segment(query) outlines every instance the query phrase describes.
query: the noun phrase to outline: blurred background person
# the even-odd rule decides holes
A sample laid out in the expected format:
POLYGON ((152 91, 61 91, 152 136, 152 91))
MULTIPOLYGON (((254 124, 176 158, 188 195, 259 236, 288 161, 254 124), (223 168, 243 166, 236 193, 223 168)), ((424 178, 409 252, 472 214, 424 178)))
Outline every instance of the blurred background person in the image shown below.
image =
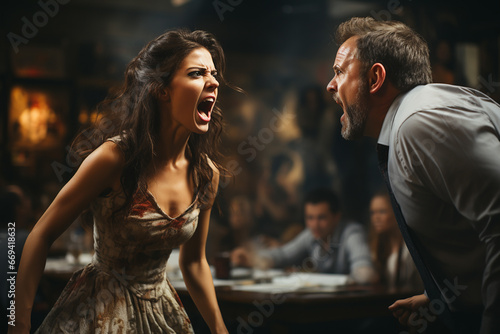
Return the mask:
POLYGON ((377 276, 372 263, 369 249, 363 227, 359 224, 352 222, 342 221, 339 198, 330 188, 319 188, 307 194, 304 202, 305 222, 307 228, 292 240, 281 247, 259 251, 253 254, 240 249, 237 255, 233 254, 234 265, 253 265, 265 269, 273 267, 278 268, 285 268, 292 267, 297 270, 350 275, 350 280, 360 284, 373 283, 377 281, 377 276))
POLYGON ((415 291, 423 291, 423 284, 408 250, 405 244, 398 226, 391 204, 389 195, 386 190, 381 190, 372 197, 370 208, 370 232, 369 237, 372 256, 375 267, 377 270, 382 283, 391 288, 398 287, 411 289, 415 291))
POLYGON ((262 233, 257 227, 254 212, 254 205, 252 200, 243 195, 239 195, 229 200, 228 219, 229 226, 225 229, 224 234, 218 241, 217 253, 221 253, 227 251, 231 251, 242 248, 250 252, 258 249, 276 247, 280 245, 278 240, 262 233))
MULTIPOLYGON (((302 161, 304 171, 303 182, 300 189, 301 194, 306 194, 310 191, 322 187, 330 187, 339 193, 340 189, 340 179, 337 166, 331 154, 335 133, 335 113, 328 109, 325 97, 325 89, 320 85, 316 84, 312 84, 304 87, 297 92, 298 98, 296 112, 297 116, 295 119, 301 135, 292 140, 288 143, 288 147, 293 151, 298 153, 302 161)), ((304 199, 300 197, 300 203, 304 199)))
MULTIPOLYGON (((300 204, 300 189, 303 183, 304 171, 302 161, 297 153, 285 148, 278 149, 271 149, 269 155, 260 162, 261 173, 256 183, 256 191, 255 214, 259 230, 268 235, 283 242, 290 241, 289 237, 284 239, 281 237, 290 235, 288 230, 296 231, 300 221, 299 216, 298 208, 300 204)), ((292 238, 297 234, 292 234, 292 238)))

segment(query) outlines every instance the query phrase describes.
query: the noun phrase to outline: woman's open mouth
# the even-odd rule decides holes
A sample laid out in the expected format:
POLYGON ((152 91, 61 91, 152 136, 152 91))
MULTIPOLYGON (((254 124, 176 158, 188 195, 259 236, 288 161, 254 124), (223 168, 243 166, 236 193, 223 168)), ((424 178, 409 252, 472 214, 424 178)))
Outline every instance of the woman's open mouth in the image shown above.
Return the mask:
POLYGON ((210 97, 205 99, 199 104, 197 108, 198 114, 202 121, 209 122, 211 118, 212 109, 215 103, 215 99, 212 97, 210 97))

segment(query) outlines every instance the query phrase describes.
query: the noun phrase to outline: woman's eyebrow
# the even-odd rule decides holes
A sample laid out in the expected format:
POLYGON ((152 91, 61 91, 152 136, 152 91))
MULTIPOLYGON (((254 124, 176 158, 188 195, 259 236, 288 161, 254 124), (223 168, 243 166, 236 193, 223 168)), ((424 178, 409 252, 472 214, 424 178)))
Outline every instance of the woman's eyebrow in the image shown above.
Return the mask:
POLYGON ((205 71, 209 70, 205 67, 201 66, 192 66, 186 69, 187 70, 197 70, 205 71))

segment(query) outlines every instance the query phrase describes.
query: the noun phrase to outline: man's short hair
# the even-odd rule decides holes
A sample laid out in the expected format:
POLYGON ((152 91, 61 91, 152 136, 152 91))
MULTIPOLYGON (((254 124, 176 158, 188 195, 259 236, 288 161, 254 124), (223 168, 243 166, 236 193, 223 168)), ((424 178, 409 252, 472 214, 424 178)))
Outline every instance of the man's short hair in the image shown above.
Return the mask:
POLYGON ((358 36, 357 45, 357 58, 362 62, 362 75, 366 74, 373 64, 380 63, 385 67, 388 79, 400 92, 406 92, 416 86, 433 82, 432 78, 428 45, 422 37, 402 22, 394 21, 378 21, 370 17, 355 17, 339 25, 335 35, 336 42, 340 45, 352 36, 358 36))
POLYGON ((304 201, 304 205, 309 204, 317 204, 325 202, 328 203, 331 212, 336 213, 340 211, 340 203, 339 198, 336 193, 332 190, 328 188, 319 188, 312 191, 307 194, 304 201))

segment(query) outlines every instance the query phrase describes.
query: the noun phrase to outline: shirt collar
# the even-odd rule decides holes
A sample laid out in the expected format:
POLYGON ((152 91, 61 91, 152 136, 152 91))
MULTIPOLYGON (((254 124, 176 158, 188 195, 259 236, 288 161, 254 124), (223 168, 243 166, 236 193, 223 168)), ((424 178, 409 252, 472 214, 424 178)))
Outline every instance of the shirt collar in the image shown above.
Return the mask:
POLYGON ((390 139, 390 135, 392 131, 393 122, 397 111, 404 97, 408 93, 404 93, 397 96, 392 103, 388 110, 384 119, 383 123, 378 139, 377 143, 382 145, 389 146, 390 139))
MULTIPOLYGON (((343 231, 346 224, 344 221, 340 221, 335 229, 329 239, 326 243, 331 249, 333 248, 337 248, 341 245, 340 244, 341 235, 343 231)), ((324 245, 324 244, 321 240, 315 239, 314 242, 319 245, 324 245)))

